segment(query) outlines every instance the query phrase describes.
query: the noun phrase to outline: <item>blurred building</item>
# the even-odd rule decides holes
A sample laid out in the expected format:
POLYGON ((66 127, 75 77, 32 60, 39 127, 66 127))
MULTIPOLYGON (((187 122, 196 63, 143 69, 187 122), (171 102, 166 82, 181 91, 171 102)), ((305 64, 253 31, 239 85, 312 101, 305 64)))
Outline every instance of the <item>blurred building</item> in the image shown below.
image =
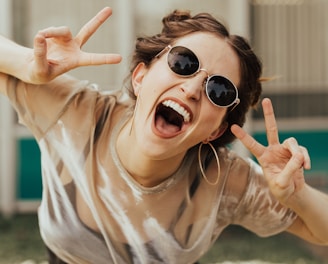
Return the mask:
MULTIPOLYGON (((328 1, 324 0, 252 0, 251 33, 253 46, 263 61, 264 69, 263 75, 273 79, 264 84, 263 96, 272 98, 279 127, 281 141, 288 137, 293 136, 308 149, 312 162, 312 170, 306 172, 309 183, 327 190, 328 182, 328 151, 328 62, 328 1)), ((266 142, 261 111, 253 111, 253 124, 252 128, 254 136, 262 142, 266 142)))
MULTIPOLYGON (((176 0, 155 1, 151 0, 99 0, 95 1, 63 0, 50 1, 46 0, 0 0, 0 32, 21 44, 31 47, 35 33, 40 29, 52 26, 69 26, 74 34, 104 6, 112 6, 114 15, 96 32, 83 49, 92 52, 115 52, 123 55, 121 66, 113 65, 80 68, 71 72, 75 76, 98 83, 102 89, 119 89, 122 85, 122 81, 127 74, 130 56, 136 36, 157 33, 161 27, 161 17, 175 9, 186 9, 196 13, 204 11, 211 13, 229 27, 232 34, 238 34, 249 38, 256 51, 262 59, 264 67, 264 76, 275 78, 264 84, 264 95, 272 98, 278 118, 282 138, 295 134, 301 144, 309 148, 313 163, 313 170, 309 174, 312 179, 324 186, 328 180, 328 166, 324 166, 328 156, 326 152, 328 131, 328 53, 328 18, 325 14, 328 10, 328 1, 322 0, 176 0)), ((1 141, 0 178, 0 212, 9 215, 16 211, 36 211, 41 196, 40 156, 37 145, 27 130, 17 124, 12 110, 3 97, 0 102, 1 141)), ((253 112, 246 127, 260 141, 265 141, 262 114, 260 110, 253 112)))

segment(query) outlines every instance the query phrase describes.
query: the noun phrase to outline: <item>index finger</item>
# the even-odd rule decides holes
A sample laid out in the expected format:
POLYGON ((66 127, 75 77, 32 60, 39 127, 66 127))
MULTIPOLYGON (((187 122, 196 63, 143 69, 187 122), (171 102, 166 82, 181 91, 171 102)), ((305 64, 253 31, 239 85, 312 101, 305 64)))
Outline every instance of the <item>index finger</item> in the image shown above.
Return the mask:
POLYGON ((263 145, 262 145, 258 142, 250 135, 238 125, 235 124, 231 126, 231 131, 243 144, 256 158, 259 158, 263 153, 265 149, 263 145))
POLYGON ((108 18, 112 13, 112 9, 108 7, 105 7, 88 22, 82 27, 76 36, 76 38, 82 47, 87 41, 94 33, 108 18))

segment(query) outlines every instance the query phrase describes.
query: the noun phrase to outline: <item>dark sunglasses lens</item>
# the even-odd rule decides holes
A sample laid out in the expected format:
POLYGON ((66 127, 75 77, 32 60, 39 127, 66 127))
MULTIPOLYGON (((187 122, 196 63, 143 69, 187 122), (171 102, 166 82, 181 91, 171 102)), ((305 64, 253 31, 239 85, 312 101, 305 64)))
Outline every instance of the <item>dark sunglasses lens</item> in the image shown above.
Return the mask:
POLYGON ((184 47, 176 46, 178 47, 173 47, 168 54, 168 64, 171 70, 178 75, 187 76, 194 74, 199 68, 199 62, 195 54, 190 50, 184 47))
POLYGON ((220 76, 211 76, 207 83, 206 91, 209 98, 213 103, 219 106, 229 106, 236 100, 237 94, 236 90, 234 86, 229 80, 224 77, 220 76))

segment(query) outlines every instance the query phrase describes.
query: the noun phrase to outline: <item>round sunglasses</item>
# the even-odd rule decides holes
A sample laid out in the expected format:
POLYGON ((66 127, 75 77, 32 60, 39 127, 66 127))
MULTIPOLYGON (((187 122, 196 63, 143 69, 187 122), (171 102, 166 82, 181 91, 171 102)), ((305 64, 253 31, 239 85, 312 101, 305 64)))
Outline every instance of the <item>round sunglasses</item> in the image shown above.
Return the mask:
MULTIPOLYGON (((195 54, 189 49, 185 47, 181 46, 173 46, 169 45, 160 52, 154 58, 160 58, 164 53, 168 52, 167 55, 167 62, 170 69, 176 74, 182 77, 190 77, 196 75, 198 72, 203 71, 207 72, 205 69, 201 68, 199 60, 195 54)), ((222 107, 229 107, 235 104, 234 108, 239 104, 240 100, 238 97, 238 90, 232 82, 227 78, 223 76, 219 75, 208 75, 205 86, 206 90, 206 94, 211 103, 217 106, 222 107)))

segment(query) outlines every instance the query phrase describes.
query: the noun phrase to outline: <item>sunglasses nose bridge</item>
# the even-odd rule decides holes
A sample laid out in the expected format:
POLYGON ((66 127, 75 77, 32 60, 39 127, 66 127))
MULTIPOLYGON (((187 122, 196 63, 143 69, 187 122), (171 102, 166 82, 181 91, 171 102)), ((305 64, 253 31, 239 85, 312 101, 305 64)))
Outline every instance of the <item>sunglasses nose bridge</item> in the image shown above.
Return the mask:
POLYGON ((207 70, 203 68, 201 68, 196 72, 202 72, 202 71, 206 73, 207 79, 209 76, 209 74, 207 70))

